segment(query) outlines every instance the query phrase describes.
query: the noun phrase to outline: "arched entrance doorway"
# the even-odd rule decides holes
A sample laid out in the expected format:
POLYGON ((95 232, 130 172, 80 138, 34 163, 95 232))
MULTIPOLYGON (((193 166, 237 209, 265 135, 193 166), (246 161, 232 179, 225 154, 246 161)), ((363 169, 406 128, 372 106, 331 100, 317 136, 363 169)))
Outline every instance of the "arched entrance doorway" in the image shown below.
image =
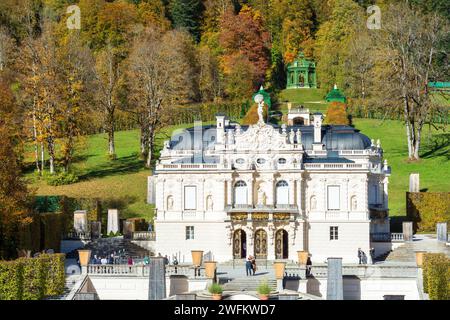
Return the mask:
POLYGON ((297 117, 293 119, 293 124, 296 125, 305 125, 305 119, 302 117, 297 117))
POLYGON ((276 232, 275 239, 275 255, 276 259, 287 259, 288 257, 288 232, 283 229, 281 229, 276 232))
POLYGON ((267 233, 262 229, 258 229, 255 233, 254 250, 256 260, 257 259, 267 259, 267 233))
POLYGON ((246 234, 244 230, 240 229, 234 232, 233 239, 233 255, 234 259, 239 259, 246 258, 246 250, 247 246, 246 239, 246 234))

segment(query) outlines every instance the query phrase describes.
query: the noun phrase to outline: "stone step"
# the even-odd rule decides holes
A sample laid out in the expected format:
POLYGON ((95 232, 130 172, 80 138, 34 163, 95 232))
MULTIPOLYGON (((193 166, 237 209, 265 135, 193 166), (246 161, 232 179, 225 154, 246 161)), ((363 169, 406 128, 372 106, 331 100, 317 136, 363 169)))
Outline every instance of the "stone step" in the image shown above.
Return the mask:
POLYGON ((263 282, 267 282, 272 291, 276 291, 277 285, 276 279, 270 279, 259 277, 250 277, 248 278, 238 278, 224 284, 223 288, 227 291, 256 291, 259 285, 263 282))

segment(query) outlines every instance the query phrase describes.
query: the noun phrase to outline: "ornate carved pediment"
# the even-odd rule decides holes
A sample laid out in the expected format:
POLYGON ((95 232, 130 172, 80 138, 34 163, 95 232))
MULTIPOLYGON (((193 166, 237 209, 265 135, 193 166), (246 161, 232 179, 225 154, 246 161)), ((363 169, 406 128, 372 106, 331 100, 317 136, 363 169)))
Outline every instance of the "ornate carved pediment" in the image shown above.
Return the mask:
POLYGON ((235 136, 235 144, 236 150, 260 150, 265 151, 272 150, 289 149, 289 145, 286 140, 286 135, 281 134, 278 130, 271 126, 264 123, 259 123, 251 126, 244 132, 235 136))

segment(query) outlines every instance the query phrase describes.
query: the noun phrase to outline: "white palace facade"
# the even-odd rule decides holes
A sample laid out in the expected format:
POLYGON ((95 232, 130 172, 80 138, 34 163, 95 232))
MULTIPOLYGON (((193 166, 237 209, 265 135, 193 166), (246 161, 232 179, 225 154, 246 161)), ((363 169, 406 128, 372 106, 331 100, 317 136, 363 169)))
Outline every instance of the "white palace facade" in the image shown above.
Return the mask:
POLYGON ((323 125, 323 115, 313 113, 310 125, 277 126, 259 121, 256 125, 244 126, 230 122, 225 115, 217 115, 216 125, 206 126, 198 125, 173 135, 170 141, 166 141, 153 175, 149 179, 149 201, 156 206, 155 228, 156 234, 155 252, 172 257, 176 255, 181 263, 191 261, 191 250, 202 250, 216 261, 222 262, 254 255, 258 259, 284 259, 297 260, 297 251, 309 251, 312 262, 323 262, 329 257, 342 257, 344 263, 358 263, 357 251, 360 247, 368 256, 371 245, 370 234, 388 228, 388 178, 391 173, 379 142, 375 142, 352 127, 323 125))

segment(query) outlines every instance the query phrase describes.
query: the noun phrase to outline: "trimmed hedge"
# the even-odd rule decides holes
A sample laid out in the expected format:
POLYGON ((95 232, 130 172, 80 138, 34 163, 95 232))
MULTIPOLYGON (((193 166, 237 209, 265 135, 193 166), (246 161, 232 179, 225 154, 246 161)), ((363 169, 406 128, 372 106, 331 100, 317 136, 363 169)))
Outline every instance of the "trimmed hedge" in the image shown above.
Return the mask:
POLYGON ((423 284, 424 292, 428 293, 430 300, 450 300, 450 260, 445 254, 439 253, 428 253, 424 255, 423 268, 423 284))
POLYGON ((0 300, 22 300, 23 284, 23 270, 21 261, 16 260, 14 261, 0 261, 0 300))
POLYGON ((38 300, 48 296, 58 295, 63 293, 65 284, 65 271, 64 264, 65 256, 62 254, 42 254, 36 258, 22 258, 12 261, 0 261, 0 300, 38 300))
POLYGON ((446 192, 406 192, 407 211, 407 215, 410 221, 413 221, 414 225, 414 230, 417 231, 434 232, 436 228, 436 223, 444 222, 450 223, 450 193, 446 192))

